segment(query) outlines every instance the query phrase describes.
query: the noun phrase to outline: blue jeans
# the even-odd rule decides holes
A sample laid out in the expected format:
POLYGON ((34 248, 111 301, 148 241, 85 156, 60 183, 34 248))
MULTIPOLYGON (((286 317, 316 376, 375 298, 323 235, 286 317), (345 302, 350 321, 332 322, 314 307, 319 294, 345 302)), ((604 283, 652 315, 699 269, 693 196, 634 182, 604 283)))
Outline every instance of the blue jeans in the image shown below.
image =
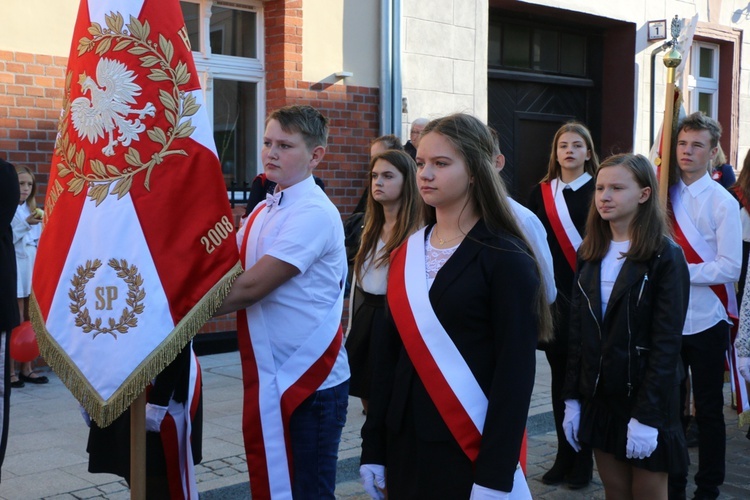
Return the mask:
POLYGON ((336 472, 339 445, 343 428, 346 421, 349 382, 347 381, 337 386, 318 391, 309 396, 293 413, 290 420, 290 429, 293 459, 293 477, 292 490, 294 499, 334 499, 336 472))

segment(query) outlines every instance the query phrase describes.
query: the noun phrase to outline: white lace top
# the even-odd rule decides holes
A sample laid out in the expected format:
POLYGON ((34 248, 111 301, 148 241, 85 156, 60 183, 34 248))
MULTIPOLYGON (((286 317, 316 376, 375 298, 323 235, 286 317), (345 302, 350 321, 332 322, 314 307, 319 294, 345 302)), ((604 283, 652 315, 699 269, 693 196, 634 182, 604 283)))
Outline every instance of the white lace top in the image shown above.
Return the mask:
POLYGON ((428 289, 430 289, 438 272, 449 258, 454 254, 460 243, 452 247, 444 249, 439 249, 432 246, 430 242, 432 232, 434 229, 434 225, 425 241, 426 270, 426 276, 428 289))

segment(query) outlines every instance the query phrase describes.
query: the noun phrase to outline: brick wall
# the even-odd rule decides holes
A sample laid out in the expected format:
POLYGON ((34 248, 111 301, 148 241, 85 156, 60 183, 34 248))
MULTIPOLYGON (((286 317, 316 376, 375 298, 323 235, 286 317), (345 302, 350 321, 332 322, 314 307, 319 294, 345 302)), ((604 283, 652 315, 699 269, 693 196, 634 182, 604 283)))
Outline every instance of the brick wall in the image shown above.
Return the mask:
POLYGON ((67 58, 16 52, 0 51, 0 157, 4 158, 15 165, 26 165, 34 171, 38 187, 38 203, 43 204, 57 129, 57 123, 61 110, 64 85, 64 74, 67 64, 67 58))
POLYGON ((349 214, 356 204, 366 184, 366 170, 369 159, 369 143, 379 135, 379 89, 367 87, 321 84, 302 80, 302 0, 273 0, 265 3, 264 17, 265 21, 266 108, 269 112, 279 107, 294 104, 305 104, 317 107, 329 120, 329 140, 327 152, 321 165, 316 168, 316 175, 324 180, 328 194, 344 216, 349 214))
MULTIPOLYGON (((323 161, 315 170, 315 174, 325 182, 327 193, 344 217, 350 213, 358 201, 366 185, 366 171, 369 160, 369 146, 371 141, 379 135, 379 89, 359 86, 327 85, 302 80, 302 0, 274 0, 264 3, 265 35, 266 92, 266 108, 269 112, 286 105, 299 104, 310 105, 320 110, 329 120, 329 137, 327 151, 323 161)), ((221 332, 237 330, 232 315, 209 321, 201 332, 221 332)), ((346 306, 342 322, 346 324, 348 315, 346 306)))

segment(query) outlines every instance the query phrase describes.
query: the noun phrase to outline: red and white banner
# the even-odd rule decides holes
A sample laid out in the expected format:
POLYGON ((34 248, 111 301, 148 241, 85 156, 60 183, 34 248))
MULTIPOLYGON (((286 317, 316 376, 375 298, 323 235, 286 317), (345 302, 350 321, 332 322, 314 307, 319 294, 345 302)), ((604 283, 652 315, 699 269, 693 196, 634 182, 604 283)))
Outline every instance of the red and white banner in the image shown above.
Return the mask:
POLYGON ((565 199, 561 191, 558 194, 559 184, 559 179, 555 178, 549 182, 545 182, 540 185, 545 211, 556 238, 571 268, 575 273, 577 251, 582 242, 582 238, 571 218, 565 199))
MULTIPOLYGON (((288 359, 278 366, 272 350, 273 333, 259 303, 237 312, 238 342, 242 363, 244 396, 243 419, 242 427, 252 495, 257 500, 292 498, 293 462, 290 430, 289 426, 292 413, 306 399, 317 390, 330 374, 343 343, 343 332, 340 324, 344 290, 343 286, 337 301, 320 324, 288 359)), ((268 213, 265 203, 260 203, 250 215, 238 235, 242 263, 247 269, 261 257, 257 251, 258 236, 268 213)))
POLYGON ((66 75, 65 92, 45 204, 45 229, 40 241, 33 278, 32 316, 42 355, 100 427, 111 423, 164 367, 168 365, 219 306, 239 268, 233 221, 200 85, 178 0, 81 0, 66 75))
MULTIPOLYGON (((435 314, 429 299, 429 292, 425 275, 425 227, 411 236, 391 257, 387 298, 398 331, 408 355, 428 393, 445 423, 464 452, 471 461, 475 462, 479 453, 488 405, 488 400, 465 360, 435 314)), ((517 467, 510 499, 522 499, 531 498, 522 469, 517 467)))

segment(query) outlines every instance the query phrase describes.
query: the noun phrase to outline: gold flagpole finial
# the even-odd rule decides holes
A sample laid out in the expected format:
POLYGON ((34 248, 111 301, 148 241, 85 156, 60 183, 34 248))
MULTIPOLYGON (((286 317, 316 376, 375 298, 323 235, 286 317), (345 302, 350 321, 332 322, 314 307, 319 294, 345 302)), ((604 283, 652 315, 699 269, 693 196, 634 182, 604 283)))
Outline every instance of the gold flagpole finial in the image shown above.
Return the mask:
POLYGON ((671 32, 672 40, 670 41, 671 49, 664 55, 663 60, 664 64, 671 72, 671 80, 668 72, 668 82, 670 81, 674 84, 674 69, 678 67, 682 60, 682 56, 679 50, 679 44, 678 40, 682 27, 682 23, 676 14, 671 23, 671 32))

